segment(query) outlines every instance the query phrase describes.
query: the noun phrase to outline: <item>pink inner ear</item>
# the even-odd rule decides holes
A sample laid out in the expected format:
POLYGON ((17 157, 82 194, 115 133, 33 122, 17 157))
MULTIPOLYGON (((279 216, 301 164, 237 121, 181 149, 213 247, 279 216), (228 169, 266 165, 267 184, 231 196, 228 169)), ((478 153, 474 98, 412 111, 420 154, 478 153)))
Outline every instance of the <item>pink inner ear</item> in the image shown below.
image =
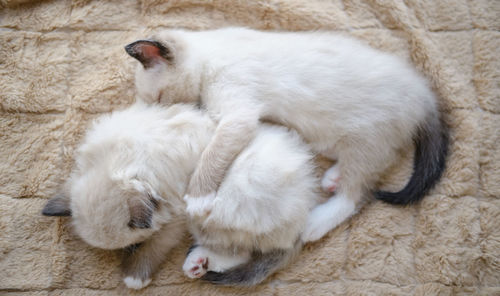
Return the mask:
POLYGON ((141 46, 140 51, 141 51, 143 56, 148 59, 160 57, 160 49, 154 45, 144 44, 139 45, 141 46))

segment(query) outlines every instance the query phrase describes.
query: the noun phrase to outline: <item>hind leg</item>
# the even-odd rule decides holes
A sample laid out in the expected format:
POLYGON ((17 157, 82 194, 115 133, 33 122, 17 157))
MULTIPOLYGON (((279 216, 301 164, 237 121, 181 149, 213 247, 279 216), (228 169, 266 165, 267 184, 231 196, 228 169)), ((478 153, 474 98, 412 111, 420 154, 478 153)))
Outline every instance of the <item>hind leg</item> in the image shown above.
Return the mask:
POLYGON ((310 212, 305 229, 301 235, 301 238, 304 243, 318 240, 331 230, 356 213, 356 201, 352 199, 344 193, 341 193, 336 196, 331 198, 325 203, 317 206, 310 212))
POLYGON ((331 168, 326 172, 322 182, 322 186, 329 191, 334 183, 335 187, 336 195, 330 198, 326 203, 318 205, 310 212, 305 229, 301 236, 303 242, 306 242, 318 240, 341 223, 356 213, 365 195, 370 192, 381 171, 387 167, 392 158, 393 152, 390 148, 383 145, 376 141, 372 141, 362 142, 358 140, 350 145, 338 146, 337 149, 339 160, 336 165, 331 168), (338 176, 342 176, 342 182, 337 185, 338 176))
POLYGON ((183 268, 185 275, 191 278, 200 278, 208 271, 221 272, 246 262, 250 259, 250 253, 240 253, 236 255, 221 254, 202 246, 195 246, 189 253, 184 263, 183 268))
MULTIPOLYGON (((336 190, 336 194, 329 199, 328 201, 313 208, 308 217, 305 229, 301 236, 302 242, 308 242, 317 240, 346 220, 356 213, 363 198, 363 194, 367 192, 364 182, 364 176, 357 174, 350 174, 353 170, 343 170, 339 173, 342 175, 342 182, 336 190)), ((342 169, 342 163, 340 163, 340 169, 342 169)))

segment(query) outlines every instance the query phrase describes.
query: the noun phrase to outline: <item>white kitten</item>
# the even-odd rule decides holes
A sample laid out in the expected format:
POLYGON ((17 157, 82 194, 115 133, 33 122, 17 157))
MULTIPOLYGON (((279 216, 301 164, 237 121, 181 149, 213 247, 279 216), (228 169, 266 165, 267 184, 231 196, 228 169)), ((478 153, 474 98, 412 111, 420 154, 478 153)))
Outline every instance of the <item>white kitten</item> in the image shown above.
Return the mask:
POLYGON ((447 132, 441 122, 435 98, 427 82, 409 65, 394 56, 380 52, 350 38, 327 32, 302 32, 298 33, 264 32, 239 28, 228 28, 211 31, 196 32, 180 30, 163 31, 148 40, 140 40, 126 46, 126 51, 142 63, 137 67, 136 82, 139 97, 144 101, 171 104, 177 102, 198 102, 207 109, 210 115, 218 124, 216 135, 205 150, 190 182, 188 193, 193 199, 200 196, 213 197, 228 168, 235 157, 254 137, 260 119, 270 120, 293 128, 318 152, 338 161, 338 168, 328 171, 323 178, 323 187, 328 190, 335 190, 338 195, 313 211, 303 236, 304 241, 315 240, 355 213, 363 197, 373 190, 380 174, 394 162, 396 151, 414 142, 416 146, 413 174, 408 183, 401 191, 394 193, 380 191, 375 193, 376 198, 395 204, 406 204, 418 201, 437 183, 444 169, 447 150, 447 132), (334 185, 340 175, 342 179, 338 187, 334 185))
POLYGON ((279 126, 263 125, 256 130, 256 136, 234 161, 214 198, 204 203, 197 200, 186 208, 183 198, 190 177, 215 132, 215 125, 209 117, 190 105, 175 105, 168 108, 157 106, 146 106, 139 103, 125 110, 102 116, 87 134, 76 155, 76 166, 65 186, 66 194, 51 199, 42 212, 46 215, 72 215, 74 229, 83 240, 94 246, 107 249, 128 248, 129 254, 124 260, 125 283, 128 287, 138 289, 149 284, 153 273, 164 260, 167 252, 182 239, 188 224, 197 244, 186 259, 184 270, 189 277, 201 277, 208 271, 204 278, 210 281, 225 284, 249 285, 258 283, 287 263, 300 248, 301 244, 299 237, 305 226, 309 212, 317 202, 316 188, 318 184, 313 172, 312 154, 296 133, 279 126))

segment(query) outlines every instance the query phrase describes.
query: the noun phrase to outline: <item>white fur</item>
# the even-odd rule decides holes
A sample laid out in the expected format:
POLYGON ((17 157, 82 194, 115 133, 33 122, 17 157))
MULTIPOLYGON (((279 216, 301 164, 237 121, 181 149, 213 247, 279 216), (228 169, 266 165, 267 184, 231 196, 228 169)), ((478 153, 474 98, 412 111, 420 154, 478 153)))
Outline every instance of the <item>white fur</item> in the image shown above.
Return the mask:
POLYGON ((143 288, 147 286, 151 281, 151 279, 141 280, 143 279, 135 278, 130 276, 126 276, 123 280, 126 286, 131 289, 134 289, 138 290, 143 288))
POLYGON ((309 216, 306 228, 302 234, 301 238, 303 242, 309 242, 317 240, 324 236, 324 235, 354 214, 356 210, 356 203, 344 195, 340 194, 333 197, 325 203, 318 206, 312 210, 309 216))
POLYGON ((287 131, 281 127, 264 125, 260 127, 257 136, 246 149, 241 152, 230 168, 224 181, 219 188, 209 215, 201 218, 191 217, 197 226, 191 230, 201 245, 211 246, 215 250, 219 248, 235 248, 243 250, 258 250, 265 252, 275 248, 284 249, 292 248, 298 233, 303 230, 309 211, 316 201, 315 189, 318 184, 313 177, 313 168, 310 163, 312 156, 309 152, 296 133, 287 131))
POLYGON ((215 198, 216 193, 213 192, 205 196, 193 198, 188 195, 183 196, 186 203, 186 211, 188 215, 193 216, 203 216, 209 213, 213 206, 215 198))
POLYGON ((126 285, 133 288, 140 288, 149 283, 152 273, 164 259, 168 250, 180 241, 186 229, 186 217, 195 240, 207 249, 217 251, 210 256, 209 268, 219 271, 227 266, 248 260, 248 254, 253 251, 265 252, 269 250, 292 248, 305 226, 309 212, 317 203, 316 189, 318 182, 314 175, 313 155, 298 134, 285 128, 264 124, 259 127, 253 140, 237 157, 216 194, 191 202, 188 195, 186 207, 183 198, 190 177, 215 132, 215 125, 209 117, 192 106, 176 105, 166 108, 154 105, 148 106, 138 103, 125 110, 101 117, 87 134, 76 155, 76 165, 67 184, 70 197, 74 228, 83 240, 94 246, 107 249, 121 248, 140 242, 141 246, 129 255, 132 259, 125 262, 126 285), (157 206, 153 208, 151 228, 142 229, 127 226, 132 216, 131 207, 140 207, 146 204, 150 198, 156 199, 157 206))
POLYGON ((174 199, 168 201, 170 208, 165 207, 161 209, 161 215, 154 215, 152 229, 130 229, 127 225, 129 214, 127 199, 153 194, 160 203, 166 202, 164 198, 182 195, 191 170, 193 170, 196 163, 190 159, 196 159, 209 141, 214 128, 209 119, 194 111, 188 106, 174 106, 167 110, 157 107, 152 107, 141 104, 136 104, 128 109, 101 117, 87 134, 77 153, 75 167, 68 182, 74 228, 79 235, 90 244, 101 248, 112 249, 121 248, 142 241, 184 211, 183 201, 174 199), (173 170, 162 169, 167 166, 173 170), (173 168, 184 168, 177 171, 173 168))
POLYGON ((241 252, 236 255, 230 255, 218 253, 202 246, 197 246, 189 253, 183 265, 183 270, 186 276, 193 278, 201 278, 208 270, 216 272, 221 272, 246 262, 250 259, 250 254, 241 252))
MULTIPOLYGON (((136 83, 139 97, 146 102, 160 102, 166 104, 182 101, 200 101, 213 119, 219 123, 216 135, 205 151, 190 183, 190 189, 199 196, 217 189, 217 184, 231 164, 231 160, 254 137, 258 119, 270 120, 293 128, 319 153, 337 157, 342 183, 337 192, 357 205, 366 193, 372 190, 380 174, 393 163, 397 150, 410 145, 417 127, 429 118, 438 116, 435 98, 427 82, 407 63, 396 57, 371 48, 351 38, 328 32, 301 32, 297 33, 263 32, 240 28, 227 28, 209 31, 166 30, 152 37, 173 52, 173 60, 169 64, 161 62, 147 69, 139 65, 136 74, 136 83)), ((325 227, 332 227, 339 222, 322 224, 316 219, 310 219, 310 227, 322 227, 317 233, 325 233, 325 227)), ((319 238, 310 231, 307 237, 319 238)), ((347 212, 338 217, 348 218, 347 212)))

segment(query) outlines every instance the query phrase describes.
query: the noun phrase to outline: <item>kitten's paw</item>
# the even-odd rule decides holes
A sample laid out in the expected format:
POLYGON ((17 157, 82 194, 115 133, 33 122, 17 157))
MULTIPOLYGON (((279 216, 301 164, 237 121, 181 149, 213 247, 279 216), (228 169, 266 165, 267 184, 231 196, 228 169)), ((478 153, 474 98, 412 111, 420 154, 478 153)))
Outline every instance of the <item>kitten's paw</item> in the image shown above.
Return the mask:
POLYGON ((207 271, 208 267, 208 258, 206 257, 193 257, 195 258, 188 257, 185 262, 183 266, 183 270, 186 276, 190 278, 199 278, 203 276, 207 271))
POLYGON ((311 242, 318 240, 324 236, 330 229, 323 229, 326 227, 323 227, 318 221, 317 223, 314 219, 310 219, 313 221, 308 221, 306 228, 303 232, 301 236, 301 239, 304 243, 311 242))
POLYGON ((143 288, 150 284, 151 280, 150 278, 148 279, 142 279, 131 276, 128 276, 123 279, 123 280, 125 284, 128 288, 138 290, 143 288))
POLYGON ((321 186, 324 191, 330 193, 334 193, 338 187, 338 186, 340 179, 340 171, 338 165, 336 164, 326 171, 321 181, 321 186))
POLYGON ((207 195, 199 197, 192 197, 188 195, 183 196, 186 203, 186 212, 191 216, 202 216, 207 214, 211 211, 216 195, 215 191, 207 195))
POLYGON ((325 208, 321 205, 319 205, 310 212, 307 222, 305 230, 301 233, 301 239, 304 243, 318 240, 321 238, 332 229, 330 225, 327 220, 327 215, 332 214, 325 211, 325 208))

